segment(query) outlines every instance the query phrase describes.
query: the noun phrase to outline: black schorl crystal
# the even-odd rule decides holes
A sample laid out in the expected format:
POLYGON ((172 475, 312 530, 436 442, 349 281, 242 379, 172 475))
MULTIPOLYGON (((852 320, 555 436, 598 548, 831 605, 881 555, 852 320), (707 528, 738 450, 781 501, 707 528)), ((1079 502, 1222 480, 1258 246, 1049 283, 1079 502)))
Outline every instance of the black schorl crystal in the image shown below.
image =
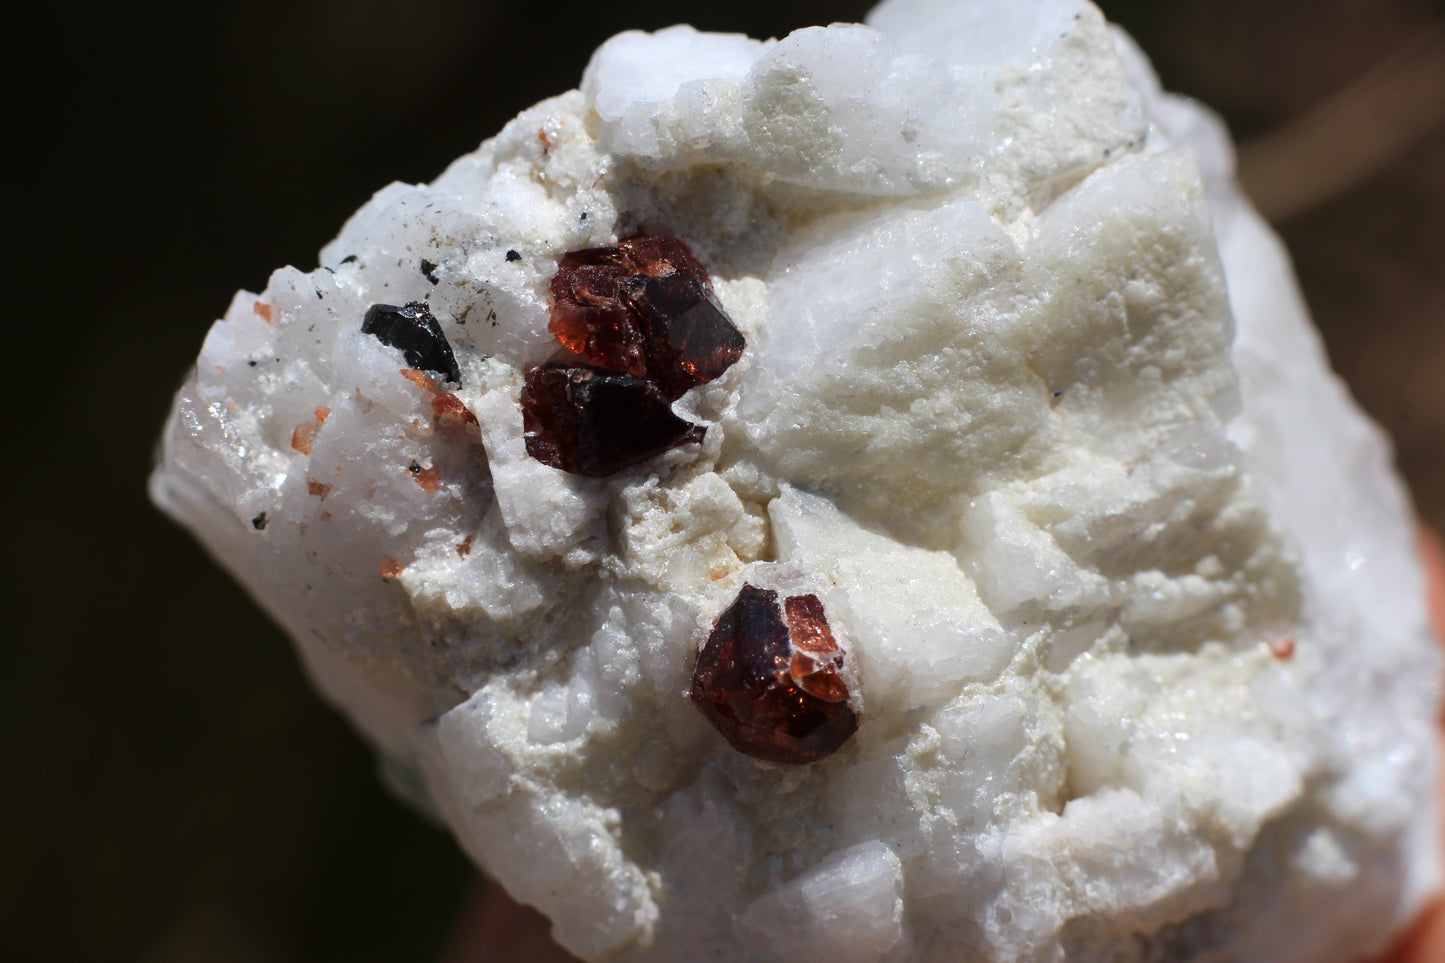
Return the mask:
POLYGON ((374 336, 384 344, 403 350, 405 361, 412 367, 437 374, 450 382, 460 384, 460 371, 452 349, 436 320, 424 302, 411 302, 402 307, 386 304, 374 304, 366 313, 362 327, 362 332, 374 336))
POLYGON ((552 467, 587 477, 603 477, 640 463, 680 445, 703 440, 705 429, 674 414, 667 399, 652 383, 626 373, 591 366, 548 363, 528 373, 521 396, 526 450, 530 456, 552 467))

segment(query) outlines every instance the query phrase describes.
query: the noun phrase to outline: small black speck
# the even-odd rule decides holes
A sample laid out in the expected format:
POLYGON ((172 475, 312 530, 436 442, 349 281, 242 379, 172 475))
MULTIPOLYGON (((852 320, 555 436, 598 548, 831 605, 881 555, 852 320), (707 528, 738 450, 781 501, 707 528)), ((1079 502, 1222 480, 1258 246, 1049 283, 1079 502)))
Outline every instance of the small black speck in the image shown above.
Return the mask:
POLYGON ((254 517, 251 521, 254 529, 258 531, 263 531, 266 527, 268 523, 267 513, 263 511, 254 517))
POLYGON ((505 257, 508 262, 515 262, 521 260, 521 255, 516 249, 509 249, 506 253, 505 257))
POLYGON ((258 362, 253 359, 247 361, 249 367, 253 367, 257 366, 258 362))
POLYGON ((333 274, 336 272, 329 266, 323 265, 323 269, 329 273, 333 274))
POLYGON ((585 211, 580 213, 579 220, 586 221, 590 213, 585 211))
POLYGON ((357 255, 351 254, 343 258, 340 263, 345 264, 356 262, 358 259, 357 255))
POLYGON ((1105 157, 1110 157, 1112 153, 1112 148, 1105 148, 1103 152, 1105 157))
POLYGON ((435 272, 438 266, 437 264, 423 258, 420 262, 420 270, 423 275, 433 286, 439 282, 435 272))
POLYGON ((1052 397, 1057 398, 1062 396, 1063 392, 1062 390, 1054 390, 1052 393, 1052 397))
POLYGON ((323 294, 320 290, 316 290, 316 295, 318 299, 319 300, 323 299, 323 294))
POLYGON ((494 309, 490 309, 487 316, 487 320, 495 322, 497 318, 497 315, 494 309))
POLYGON ((407 471, 413 474, 419 474, 421 467, 416 461, 412 461, 408 466, 407 471))

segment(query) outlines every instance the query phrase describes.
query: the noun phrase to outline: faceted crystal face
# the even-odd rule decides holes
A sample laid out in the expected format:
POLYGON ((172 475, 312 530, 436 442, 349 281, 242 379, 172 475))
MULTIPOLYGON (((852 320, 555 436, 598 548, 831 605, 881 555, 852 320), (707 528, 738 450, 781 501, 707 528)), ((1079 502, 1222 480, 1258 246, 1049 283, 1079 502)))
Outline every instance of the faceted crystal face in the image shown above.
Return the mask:
POLYGON ((388 304, 375 304, 367 311, 363 321, 362 332, 374 336, 384 344, 401 349, 408 365, 413 368, 432 372, 453 383, 460 383, 460 371, 451 346, 426 304, 422 302, 413 302, 401 307, 388 304))
POLYGON ((618 370, 653 381, 670 401, 692 388, 717 378, 739 358, 746 342, 712 295, 707 272, 681 239, 649 235, 625 239, 616 246, 586 249, 565 254, 551 285, 554 306, 548 328, 564 347, 602 367, 618 370))
POLYGON ((576 474, 599 478, 639 463, 678 445, 701 440, 705 429, 675 416, 669 404, 690 389, 717 378, 739 358, 746 342, 712 294, 706 269, 679 238, 658 235, 628 237, 614 246, 585 249, 564 254, 551 284, 553 303, 549 329, 563 348, 546 364, 528 373, 521 398, 527 452, 542 463, 576 474))
POLYGON ((589 477, 602 477, 645 461, 672 448, 703 440, 705 429, 675 416, 667 400, 650 383, 625 373, 589 366, 548 363, 528 373, 521 397, 527 453, 550 467, 589 477))
POLYGON ((821 601, 814 595, 791 596, 780 606, 777 592, 745 584, 734 603, 720 615, 696 662, 691 693, 692 700, 734 748, 745 754, 775 762, 801 764, 824 758, 839 749, 858 728, 858 716, 848 704, 849 691, 839 672, 843 665, 844 652, 833 637, 821 601))
POLYGON ((676 399, 694 386, 708 382, 721 375, 740 357, 745 344, 744 338, 727 317, 706 284, 679 272, 663 276, 629 280, 623 287, 624 298, 634 313, 644 319, 647 374, 668 399, 676 399))

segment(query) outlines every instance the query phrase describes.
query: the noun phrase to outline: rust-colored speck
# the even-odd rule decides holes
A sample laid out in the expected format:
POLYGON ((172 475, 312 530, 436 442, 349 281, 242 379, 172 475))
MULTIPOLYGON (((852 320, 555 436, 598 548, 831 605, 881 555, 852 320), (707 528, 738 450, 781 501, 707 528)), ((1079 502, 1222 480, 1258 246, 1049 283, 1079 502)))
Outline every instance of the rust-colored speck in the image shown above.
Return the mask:
POLYGON ((253 309, 254 313, 262 318, 266 323, 274 325, 272 306, 260 301, 253 302, 253 309))
POLYGON ((431 404, 434 415, 434 424, 438 431, 461 431, 470 426, 479 426, 477 418, 454 393, 442 392, 432 398, 431 404))
POLYGON ((394 579, 400 576, 404 570, 404 566, 394 558, 390 557, 386 557, 382 562, 380 568, 380 573, 382 578, 387 580, 394 579))
POLYGON ((329 511, 323 511, 318 519, 322 522, 328 522, 332 520, 333 516, 329 511))
POLYGON ((456 550, 459 557, 464 558, 470 554, 472 545, 472 537, 468 536, 457 546, 456 550))
POLYGON ((319 407, 314 410, 314 419, 297 426, 294 430, 291 440, 291 448, 305 455, 311 455, 314 439, 321 426, 327 420, 332 410, 327 407, 319 407))
POLYGON ((334 485, 319 482, 313 479, 308 479, 308 493, 323 500, 328 496, 334 485))
POLYGON ((434 395, 438 393, 439 388, 435 380, 419 369, 400 369, 401 376, 425 392, 434 395))
POLYGON ((1286 636, 1269 641, 1268 645, 1271 655, 1278 660, 1287 661, 1295 655, 1296 643, 1293 637, 1286 636))

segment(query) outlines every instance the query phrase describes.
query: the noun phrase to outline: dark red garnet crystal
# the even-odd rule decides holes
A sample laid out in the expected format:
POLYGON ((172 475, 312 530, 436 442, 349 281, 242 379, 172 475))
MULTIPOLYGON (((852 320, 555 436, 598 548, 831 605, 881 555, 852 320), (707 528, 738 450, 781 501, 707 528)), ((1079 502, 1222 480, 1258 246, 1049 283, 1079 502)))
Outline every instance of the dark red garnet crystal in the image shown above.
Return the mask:
POLYGON ((522 395, 527 451, 548 465, 575 473, 603 476, 636 464, 675 446, 702 439, 703 429, 673 416, 669 404, 690 389, 717 378, 740 357, 746 341, 717 303, 705 269, 682 240, 666 235, 637 235, 610 246, 573 251, 563 256, 550 286, 554 302, 548 328, 564 349, 529 375, 522 395), (589 386, 561 392, 562 383, 589 386), (621 423, 638 412, 643 422, 621 423))
POLYGON ((709 637, 697 658, 690 698, 737 751, 772 762, 799 764, 817 761, 839 749, 858 728, 858 716, 849 705, 849 689, 840 674, 845 653, 833 638, 821 601, 813 594, 790 596, 780 606, 778 593, 745 583, 734 603, 719 616, 709 637))
POLYGON ((521 396, 527 451, 541 462, 571 473, 598 478, 643 461, 679 445, 702 440, 704 428, 679 418, 659 391, 649 382, 626 373, 588 366, 547 363, 528 374, 521 396))

